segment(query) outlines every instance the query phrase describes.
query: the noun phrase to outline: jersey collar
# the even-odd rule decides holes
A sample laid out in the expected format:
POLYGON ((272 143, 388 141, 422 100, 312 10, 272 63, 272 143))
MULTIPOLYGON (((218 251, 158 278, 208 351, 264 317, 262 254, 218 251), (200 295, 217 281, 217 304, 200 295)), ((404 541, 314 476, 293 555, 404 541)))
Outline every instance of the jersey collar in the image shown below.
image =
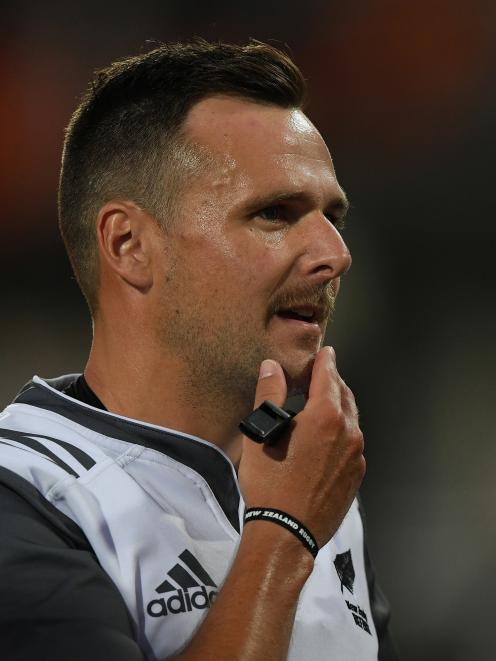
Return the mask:
POLYGON ((239 532, 239 515, 240 495, 234 466, 225 453, 213 444, 197 437, 174 430, 120 416, 91 406, 70 397, 63 392, 81 374, 71 374, 52 379, 41 379, 36 376, 24 386, 13 402, 17 404, 26 404, 51 411, 89 429, 108 437, 140 445, 160 452, 196 471, 206 480, 223 511, 233 527, 239 532))

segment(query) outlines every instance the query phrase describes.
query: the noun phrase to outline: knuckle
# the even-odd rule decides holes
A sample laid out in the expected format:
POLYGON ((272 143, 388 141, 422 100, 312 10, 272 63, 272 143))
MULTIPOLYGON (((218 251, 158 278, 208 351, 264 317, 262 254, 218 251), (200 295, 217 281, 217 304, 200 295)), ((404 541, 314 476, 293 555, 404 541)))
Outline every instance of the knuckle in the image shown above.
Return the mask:
POLYGON ((358 427, 354 432, 352 436, 352 442, 357 451, 361 453, 362 454, 364 450, 364 436, 362 432, 358 427))
POLYGON ((346 398, 349 409, 352 413, 352 415, 356 418, 360 417, 359 416, 358 406, 357 406, 355 397, 352 391, 348 388, 346 393, 345 394, 345 398, 346 398))
POLYGON ((349 386, 347 385, 345 381, 341 380, 341 385, 344 397, 348 399, 350 403, 355 404, 355 397, 353 392, 349 386))
POLYGON ((345 395, 349 398, 354 401, 354 396, 353 392, 350 387, 345 383, 347 382, 342 381, 342 384, 345 395))
POLYGON ((348 438, 348 444, 347 455, 350 467, 351 467, 358 480, 362 480, 365 474, 366 465, 365 458, 363 454, 364 446, 364 440, 362 432, 357 428, 348 438))
POLYGON ((343 428, 346 423, 346 417, 341 407, 337 406, 335 402, 327 397, 320 408, 319 418, 323 427, 327 427, 331 426, 339 428, 343 428))
POLYGON ((360 480, 361 481, 362 481, 365 475, 366 471, 366 460, 365 458, 362 454, 359 459, 358 468, 358 473, 360 480))

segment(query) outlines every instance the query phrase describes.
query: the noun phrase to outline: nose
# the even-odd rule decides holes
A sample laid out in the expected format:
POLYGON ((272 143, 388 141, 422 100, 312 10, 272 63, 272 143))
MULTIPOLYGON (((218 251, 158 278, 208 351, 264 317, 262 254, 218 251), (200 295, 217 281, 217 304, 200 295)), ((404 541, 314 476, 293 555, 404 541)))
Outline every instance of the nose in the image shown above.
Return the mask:
POLYGON ((305 251, 301 263, 305 276, 315 281, 323 282, 336 279, 347 272, 351 266, 352 260, 350 252, 338 229, 321 213, 315 213, 308 220, 307 230, 308 234, 305 238, 305 251))

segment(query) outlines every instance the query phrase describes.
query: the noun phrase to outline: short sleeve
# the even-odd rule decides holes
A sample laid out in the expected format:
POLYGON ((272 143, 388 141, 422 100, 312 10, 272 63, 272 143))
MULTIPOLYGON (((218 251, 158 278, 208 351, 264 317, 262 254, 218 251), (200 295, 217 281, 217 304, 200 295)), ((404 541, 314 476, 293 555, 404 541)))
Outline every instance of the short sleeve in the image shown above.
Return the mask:
POLYGON ((47 501, 32 485, 10 471, 0 467, 0 638, 2 658, 12 661, 129 661, 144 661, 145 657, 135 641, 132 623, 125 604, 117 588, 99 564, 87 540, 79 527, 47 501))

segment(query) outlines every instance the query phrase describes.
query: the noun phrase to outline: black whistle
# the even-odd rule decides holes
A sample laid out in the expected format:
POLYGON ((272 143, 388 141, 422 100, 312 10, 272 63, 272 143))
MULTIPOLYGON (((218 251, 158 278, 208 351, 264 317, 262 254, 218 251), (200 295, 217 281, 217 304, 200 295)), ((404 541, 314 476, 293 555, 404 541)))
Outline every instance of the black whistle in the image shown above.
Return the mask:
POLYGON ((288 428, 292 419, 296 414, 291 411, 287 411, 277 406, 269 400, 265 400, 262 404, 249 415, 240 422, 239 427, 243 434, 258 443, 264 443, 269 446, 274 444, 277 440, 288 428))

